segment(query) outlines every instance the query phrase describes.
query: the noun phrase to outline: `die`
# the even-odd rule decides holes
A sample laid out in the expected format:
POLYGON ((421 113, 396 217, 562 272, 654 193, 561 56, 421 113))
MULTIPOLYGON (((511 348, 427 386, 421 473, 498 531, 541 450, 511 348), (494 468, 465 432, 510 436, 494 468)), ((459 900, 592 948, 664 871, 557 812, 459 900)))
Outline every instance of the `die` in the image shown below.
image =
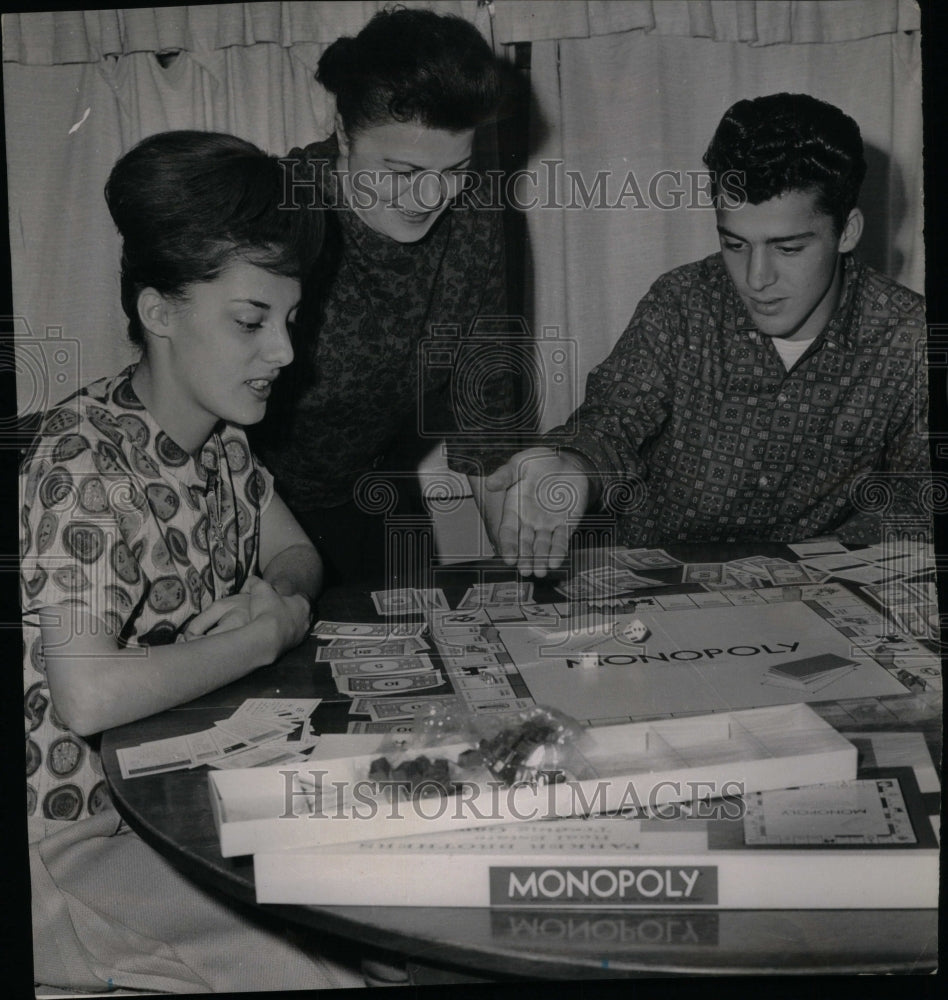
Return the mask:
POLYGON ((628 623, 623 630, 623 635, 634 642, 643 642, 652 634, 647 626, 639 619, 635 618, 628 623))

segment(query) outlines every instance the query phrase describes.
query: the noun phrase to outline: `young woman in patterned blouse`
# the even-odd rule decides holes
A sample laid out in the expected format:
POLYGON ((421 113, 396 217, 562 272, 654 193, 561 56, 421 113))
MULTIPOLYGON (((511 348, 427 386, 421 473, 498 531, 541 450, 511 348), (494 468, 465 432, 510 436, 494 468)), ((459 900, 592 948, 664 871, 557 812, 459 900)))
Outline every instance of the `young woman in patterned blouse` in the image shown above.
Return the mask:
POLYGON ((182 878, 132 833, 121 831, 98 764, 94 734, 193 699, 276 659, 306 635, 322 571, 319 555, 272 487, 272 477, 250 452, 243 427, 262 419, 274 380, 293 358, 289 332, 300 299, 300 279, 312 266, 322 241, 321 213, 280 211, 282 176, 278 162, 243 140, 213 133, 169 132, 147 138, 117 162, 106 187, 107 204, 123 239, 121 294, 131 338, 142 358, 124 371, 92 383, 47 413, 21 471, 21 528, 27 735, 27 774, 36 980, 48 985, 96 990, 117 987, 176 991, 285 988, 318 985, 361 985, 362 979, 251 925, 182 878))

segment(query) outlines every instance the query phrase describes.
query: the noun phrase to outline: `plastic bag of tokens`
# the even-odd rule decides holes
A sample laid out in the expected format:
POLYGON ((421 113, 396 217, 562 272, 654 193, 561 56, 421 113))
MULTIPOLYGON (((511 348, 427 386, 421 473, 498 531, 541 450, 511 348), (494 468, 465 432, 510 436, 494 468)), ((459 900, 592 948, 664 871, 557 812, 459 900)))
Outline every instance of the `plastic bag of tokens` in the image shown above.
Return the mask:
POLYGON ((427 748, 450 743, 469 743, 472 749, 459 756, 459 764, 473 766, 475 762, 483 766, 492 778, 508 785, 525 783, 534 784, 593 776, 582 754, 585 730, 576 720, 555 709, 535 705, 516 712, 474 714, 458 703, 448 704, 433 704, 416 714, 413 724, 414 745, 427 748))
POLYGON ((454 706, 457 702, 440 699, 418 710, 411 723, 405 724, 405 730, 384 739, 378 748, 381 755, 370 762, 367 778, 411 797, 454 793, 463 782, 487 780, 490 776, 484 769, 479 756, 457 752, 457 745, 467 746, 470 741, 468 713, 454 706), (439 753, 438 748, 453 745, 452 750, 439 753))

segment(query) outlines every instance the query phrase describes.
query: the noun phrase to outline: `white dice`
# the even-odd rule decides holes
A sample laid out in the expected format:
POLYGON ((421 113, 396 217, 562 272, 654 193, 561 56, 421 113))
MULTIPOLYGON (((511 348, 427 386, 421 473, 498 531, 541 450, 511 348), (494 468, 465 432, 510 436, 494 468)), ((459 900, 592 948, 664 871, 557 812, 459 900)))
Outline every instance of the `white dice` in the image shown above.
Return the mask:
POLYGON ((647 626, 640 620, 636 618, 630 621, 623 630, 623 635, 630 640, 637 643, 644 642, 651 634, 647 626))

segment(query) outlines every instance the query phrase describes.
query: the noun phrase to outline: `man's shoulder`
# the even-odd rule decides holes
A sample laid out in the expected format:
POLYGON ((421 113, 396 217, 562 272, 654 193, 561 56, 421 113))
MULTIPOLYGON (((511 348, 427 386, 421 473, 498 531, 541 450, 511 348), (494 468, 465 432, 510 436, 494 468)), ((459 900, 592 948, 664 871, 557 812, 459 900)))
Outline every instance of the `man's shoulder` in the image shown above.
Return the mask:
POLYGON ((927 334, 924 297, 866 264, 854 261, 853 273, 856 283, 854 297, 849 312, 850 319, 847 325, 854 344, 858 349, 875 353, 883 351, 890 357, 903 356, 907 361, 915 356, 919 345, 925 341, 927 334))
POLYGON ((677 291, 701 291, 716 292, 729 287, 729 278, 719 251, 701 259, 677 266, 661 275, 653 284, 654 289, 673 293, 677 291))
POLYGON ((658 336, 666 338, 681 335, 701 338, 707 334, 709 326, 730 322, 735 309, 735 293, 719 253, 673 268, 655 279, 644 296, 640 299, 626 329, 627 334, 651 327, 658 336))
POLYGON ((642 303, 660 307, 663 312, 681 312, 690 315, 718 314, 733 295, 733 287, 719 252, 707 257, 678 266, 666 272, 654 281, 642 303))
POLYGON ((893 318, 918 319, 924 320, 925 301, 924 297, 864 262, 854 260, 853 265, 859 284, 859 307, 869 312, 893 318))

